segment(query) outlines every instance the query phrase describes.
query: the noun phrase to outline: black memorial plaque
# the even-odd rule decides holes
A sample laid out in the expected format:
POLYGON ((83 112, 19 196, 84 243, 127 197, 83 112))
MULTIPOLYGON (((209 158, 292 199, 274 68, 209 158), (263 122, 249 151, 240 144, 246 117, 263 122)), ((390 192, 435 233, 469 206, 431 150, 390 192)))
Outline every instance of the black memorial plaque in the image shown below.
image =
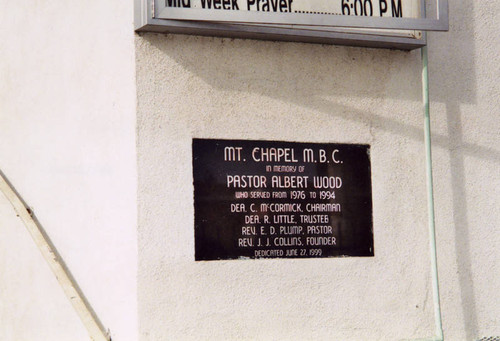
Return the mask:
POLYGON ((373 256, 371 171, 368 145, 302 143, 269 141, 193 139, 193 161, 195 228, 195 260, 211 260, 257 258, 299 258, 353 256, 373 256))

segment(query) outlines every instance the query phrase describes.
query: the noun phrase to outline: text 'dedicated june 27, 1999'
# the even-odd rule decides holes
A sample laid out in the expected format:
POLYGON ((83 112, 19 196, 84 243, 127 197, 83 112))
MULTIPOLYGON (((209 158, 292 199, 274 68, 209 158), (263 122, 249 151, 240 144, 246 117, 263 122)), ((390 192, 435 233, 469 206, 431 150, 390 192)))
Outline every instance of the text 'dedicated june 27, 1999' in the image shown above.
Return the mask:
POLYGON ((371 187, 370 151, 369 145, 237 140, 193 139, 193 162, 195 229, 195 260, 213 260, 259 258, 297 258, 359 256, 373 256, 372 192, 371 187))

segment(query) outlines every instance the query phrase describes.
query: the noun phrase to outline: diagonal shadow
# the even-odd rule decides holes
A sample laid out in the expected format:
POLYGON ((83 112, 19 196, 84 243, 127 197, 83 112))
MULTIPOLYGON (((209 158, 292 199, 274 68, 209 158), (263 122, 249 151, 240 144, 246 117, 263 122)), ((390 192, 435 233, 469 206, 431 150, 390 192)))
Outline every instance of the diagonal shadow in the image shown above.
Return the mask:
MULTIPOLYGON (((421 101, 420 82, 420 51, 408 52, 301 44, 264 42, 248 44, 243 40, 170 36, 143 33, 142 40, 166 58, 174 60, 178 66, 184 68, 217 90, 232 92, 253 93, 308 109, 327 119, 334 117, 356 122, 368 123, 376 129, 423 142, 422 128, 408 123, 394 115, 385 117, 370 110, 362 110, 334 100, 340 98, 377 99, 387 97, 391 99, 416 103, 421 101), (401 79, 391 79, 395 74, 401 79)), ((431 89, 431 103, 443 103, 445 107, 447 130, 444 134, 432 133, 432 145, 449 151, 451 163, 450 177, 452 186, 453 220, 455 227, 455 252, 457 266, 460 270, 458 279, 460 288, 462 315, 466 325, 466 339, 473 340, 478 331, 477 311, 472 273, 471 249, 466 197, 465 158, 470 157, 500 163, 500 150, 469 142, 464 138, 460 116, 460 105, 477 103, 477 89, 474 30, 474 0, 450 2, 450 32, 429 34, 429 65, 431 89)))
MULTIPOLYGON (((475 297, 475 290, 472 275, 472 267, 470 237, 470 228, 468 220, 467 205, 467 193, 464 184, 466 183, 465 160, 465 151, 458 149, 450 149, 450 166, 452 191, 453 213, 453 219, 455 230, 455 252, 460 288, 460 294, 463 318, 465 325, 466 340, 475 340, 478 336, 478 330, 477 309, 475 297)), ((463 140, 462 125, 460 117, 460 109, 458 104, 453 103, 446 106, 448 123, 448 129, 451 143, 458 146, 463 144, 463 140)))

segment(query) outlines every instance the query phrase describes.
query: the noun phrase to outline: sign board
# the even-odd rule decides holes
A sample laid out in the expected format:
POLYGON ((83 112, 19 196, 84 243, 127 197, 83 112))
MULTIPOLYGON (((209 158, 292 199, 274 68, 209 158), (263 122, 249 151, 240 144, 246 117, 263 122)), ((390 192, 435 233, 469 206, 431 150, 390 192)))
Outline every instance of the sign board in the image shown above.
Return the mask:
POLYGON ((448 30, 448 15, 447 0, 436 0, 437 13, 435 18, 428 18, 425 14, 424 0, 135 0, 135 19, 137 31, 149 31, 262 39, 327 43, 407 49, 417 48, 426 45, 425 38, 422 34, 421 30, 448 30))
POLYGON ((373 17, 406 18, 420 18, 420 0, 155 0, 155 9, 157 18, 170 19, 230 22, 276 24, 296 24, 316 26, 329 26, 332 16, 373 17))
POLYGON ((355 256, 373 256, 371 176, 369 152, 369 146, 349 144, 324 144, 265 141, 193 139, 193 162, 195 229, 195 260, 213 260, 259 258, 297 258, 355 256))

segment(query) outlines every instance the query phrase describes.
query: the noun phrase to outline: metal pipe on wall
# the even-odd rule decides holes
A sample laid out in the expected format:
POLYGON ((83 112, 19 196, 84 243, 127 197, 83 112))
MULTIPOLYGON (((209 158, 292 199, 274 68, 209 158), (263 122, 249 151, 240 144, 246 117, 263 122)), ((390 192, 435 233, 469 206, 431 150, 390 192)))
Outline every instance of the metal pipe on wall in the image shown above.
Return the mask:
POLYGON ((430 114, 429 97, 428 64, 428 56, 427 45, 421 49, 422 69, 422 88, 424 111, 424 136, 426 156, 427 199, 428 209, 428 222, 430 242, 430 250, 431 268, 434 309, 436 332, 437 340, 444 340, 442 325, 440 301, 439 286, 437 263, 437 254, 435 230, 435 221, 434 202, 433 183, 432 162, 431 139, 430 114))

